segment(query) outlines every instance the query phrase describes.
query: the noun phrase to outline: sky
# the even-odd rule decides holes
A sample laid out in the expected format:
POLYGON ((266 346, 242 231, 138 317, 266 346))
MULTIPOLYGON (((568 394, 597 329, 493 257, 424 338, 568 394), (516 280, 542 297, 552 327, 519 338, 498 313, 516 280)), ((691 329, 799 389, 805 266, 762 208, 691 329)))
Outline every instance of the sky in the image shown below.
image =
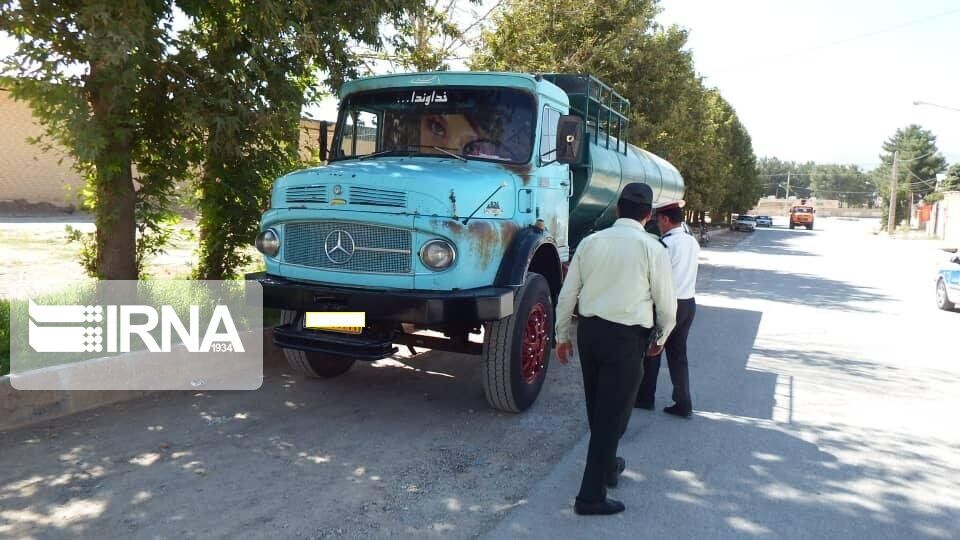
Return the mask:
MULTIPOLYGON (((951 163, 960 162, 960 112, 927 105, 912 105, 917 100, 960 109, 960 0, 661 0, 660 24, 676 24, 689 30, 688 49, 692 51, 697 71, 732 104, 751 135, 756 155, 805 162, 857 164, 868 170, 878 165, 883 141, 913 122, 935 133, 939 149, 951 163)), ((309 111, 316 118, 334 119, 335 102, 329 101, 309 111)), ((8 37, 0 36, 0 55, 8 54, 14 45, 8 37)))
POLYGON ((723 0, 662 0, 661 24, 676 24, 689 29, 688 49, 692 51, 696 67, 708 86, 717 87, 734 108, 750 133, 756 154, 788 160, 857 164, 868 169, 878 165, 882 143, 897 130, 915 122, 936 134, 938 147, 951 163, 960 162, 960 112, 912 103, 919 100, 960 109, 960 3, 956 0, 723 0))

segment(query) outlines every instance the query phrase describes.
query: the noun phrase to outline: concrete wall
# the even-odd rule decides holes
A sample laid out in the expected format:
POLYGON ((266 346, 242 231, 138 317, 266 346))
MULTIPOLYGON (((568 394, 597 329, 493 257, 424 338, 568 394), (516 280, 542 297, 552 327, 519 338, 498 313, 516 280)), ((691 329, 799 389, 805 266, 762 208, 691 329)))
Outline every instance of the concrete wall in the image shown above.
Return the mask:
MULTIPOLYGON (((28 139, 42 134, 42 129, 33 116, 27 103, 12 100, 8 91, 0 89, 0 201, 23 201, 30 204, 50 204, 62 208, 78 206, 80 190, 84 182, 72 168, 72 161, 64 149, 55 149, 45 152, 38 146, 29 143, 28 139)), ((319 144, 320 122, 303 118, 301 122, 300 147, 300 158, 306 162, 316 155, 319 144)), ((328 128, 328 141, 332 140, 333 123, 328 128)))
POLYGON ((64 151, 56 149, 44 152, 38 146, 27 142, 28 138, 40 136, 43 131, 33 117, 29 107, 25 103, 13 101, 8 91, 0 89, 0 200, 24 200, 31 203, 46 203, 61 207, 76 206, 83 183, 79 176, 71 169, 72 161, 64 151))
POLYGON ((935 223, 935 234, 939 237, 949 246, 960 248, 960 192, 955 191, 944 193, 944 199, 937 204, 937 210, 931 221, 935 223))
MULTIPOLYGON (((789 208, 801 204, 801 199, 794 198, 786 199, 765 199, 759 199, 757 205, 748 214, 755 215, 784 216, 789 215, 789 208)), ((817 199, 816 198, 806 199, 807 205, 815 207, 819 215, 823 210, 839 208, 839 201, 835 200, 817 199)))

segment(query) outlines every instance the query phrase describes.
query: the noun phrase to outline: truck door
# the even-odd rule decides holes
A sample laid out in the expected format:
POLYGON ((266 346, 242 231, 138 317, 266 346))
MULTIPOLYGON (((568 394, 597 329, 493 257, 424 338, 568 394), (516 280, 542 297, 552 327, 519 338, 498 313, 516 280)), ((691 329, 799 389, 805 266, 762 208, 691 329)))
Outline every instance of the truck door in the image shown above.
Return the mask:
POLYGON ((546 104, 542 109, 538 150, 538 156, 534 156, 533 164, 538 167, 533 171, 532 184, 537 193, 536 206, 538 214, 536 219, 542 219, 548 231, 555 239, 563 261, 567 260, 568 246, 569 197, 571 193, 572 179, 567 165, 556 162, 556 134, 560 111, 546 104))

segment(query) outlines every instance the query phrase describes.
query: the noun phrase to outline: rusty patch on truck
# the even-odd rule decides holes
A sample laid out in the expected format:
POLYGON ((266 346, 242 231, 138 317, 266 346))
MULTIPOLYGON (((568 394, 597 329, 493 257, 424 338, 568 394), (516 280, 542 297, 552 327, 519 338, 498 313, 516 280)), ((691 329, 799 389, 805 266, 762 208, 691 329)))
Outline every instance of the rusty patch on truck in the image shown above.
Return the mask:
POLYGON ((532 166, 529 162, 525 164, 499 164, 500 167, 520 177, 523 185, 525 186, 529 184, 533 177, 532 170, 532 166))
POLYGON ((444 229, 451 238, 458 244, 468 249, 478 257, 478 263, 481 268, 486 267, 495 256, 501 256, 517 234, 520 228, 517 224, 511 221, 498 221, 479 219, 469 221, 467 226, 456 220, 438 218, 430 221, 431 226, 437 229, 444 229))
POLYGON ((498 232, 493 224, 486 220, 478 220, 469 222, 467 233, 475 247, 476 251, 481 267, 486 267, 499 243, 499 236, 498 232))
POLYGON ((436 218, 430 220, 431 226, 438 229, 441 228, 448 230, 450 235, 456 237, 462 234, 464 227, 460 221, 453 219, 448 219, 436 218))

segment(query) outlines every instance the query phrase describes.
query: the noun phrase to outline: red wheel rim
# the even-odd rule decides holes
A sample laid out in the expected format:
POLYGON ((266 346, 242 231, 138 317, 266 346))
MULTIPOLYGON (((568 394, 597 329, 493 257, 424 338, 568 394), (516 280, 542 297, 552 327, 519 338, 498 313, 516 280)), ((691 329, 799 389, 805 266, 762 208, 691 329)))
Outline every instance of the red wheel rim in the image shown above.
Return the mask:
POLYGON ((522 348, 522 375, 527 384, 533 384, 544 369, 549 329, 547 312, 543 304, 538 303, 529 311, 524 333, 522 348))

